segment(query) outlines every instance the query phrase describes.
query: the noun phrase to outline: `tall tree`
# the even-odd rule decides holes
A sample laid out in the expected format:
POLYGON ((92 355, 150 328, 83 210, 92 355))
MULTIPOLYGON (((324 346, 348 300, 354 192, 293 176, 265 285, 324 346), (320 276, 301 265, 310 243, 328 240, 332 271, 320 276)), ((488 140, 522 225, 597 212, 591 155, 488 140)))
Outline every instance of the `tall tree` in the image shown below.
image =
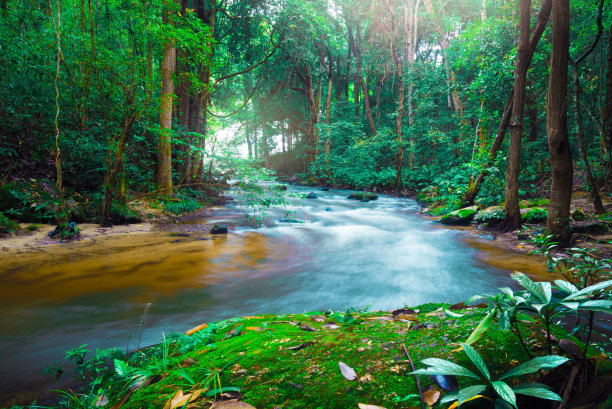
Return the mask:
POLYGON ((554 235, 559 239, 565 241, 569 238, 569 213, 571 201, 573 174, 573 167, 568 135, 567 122, 567 90, 569 50, 569 0, 555 0, 553 5, 552 46, 550 61, 549 85, 547 107, 547 124, 548 144, 550 155, 552 178, 550 190, 550 201, 546 226, 547 234, 554 235))
POLYGON ((530 26, 530 18, 531 0, 519 0, 520 17, 519 20, 519 37, 516 66, 512 110, 511 134, 507 168, 506 175, 505 198, 504 211, 505 209, 505 218, 503 224, 504 230, 514 230, 519 228, 521 224, 521 217, 519 204, 518 181, 520 166, 520 160, 521 142, 523 131, 523 119, 528 59, 528 53, 530 26))
MULTIPOLYGON (((509 126, 511 117, 513 103, 514 87, 510 91, 493 143, 492 142, 486 162, 481 168, 477 176, 473 181, 471 180, 465 193, 461 199, 461 207, 472 205, 479 192, 482 185, 489 172, 489 170, 493 165, 504 140, 506 132, 509 126)), ((529 45, 527 68, 528 69, 540 39, 548 22, 552 8, 553 0, 544 0, 541 6, 540 12, 538 14, 538 20, 531 34, 529 45)))
MULTIPOLYGON (((172 120, 174 93, 174 80, 173 78, 176 66, 176 53, 175 40, 169 37, 164 44, 163 59, 161 71, 162 75, 161 103, 160 110, 160 127, 158 143, 158 159, 156 181, 159 191, 164 194, 172 194, 172 167, 171 140, 172 120)), ((171 24, 175 4, 175 0, 162 0, 162 18, 164 23, 171 24)))

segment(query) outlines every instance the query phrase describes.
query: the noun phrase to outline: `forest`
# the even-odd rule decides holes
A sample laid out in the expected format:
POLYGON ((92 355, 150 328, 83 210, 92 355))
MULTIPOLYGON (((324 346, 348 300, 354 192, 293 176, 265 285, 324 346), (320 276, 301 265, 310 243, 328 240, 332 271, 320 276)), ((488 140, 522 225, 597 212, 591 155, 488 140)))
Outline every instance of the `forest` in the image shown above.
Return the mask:
POLYGON ((0 402, 8 407, 140 408, 358 408, 605 408, 611 406, 612 212, 612 7, 607 0, 7 0, 0 0, 0 252, 0 360, 8 360, 0 375, 0 402), (58 385, 52 398, 33 372, 57 354, 46 336, 66 352, 67 364, 47 364, 44 374, 58 385))
POLYGON ((504 230, 520 228, 519 201, 536 197, 550 197, 547 232, 567 238, 571 187, 576 181, 591 196, 590 213, 603 214, 602 196, 609 192, 612 129, 611 14, 604 1, 576 1, 553 10, 553 1, 408 1, 180 1, 39 1, 34 3, 6 0, 1 3, 2 28, 0 156, 3 187, 17 180, 34 179, 48 192, 48 204, 29 200, 26 193, 2 196, 5 216, 20 216, 19 200, 61 223, 69 220, 70 205, 89 198, 98 202, 100 223, 110 224, 111 202, 126 203, 136 194, 185 195, 190 188, 213 182, 213 173, 260 166, 309 183, 417 194, 420 199, 438 204, 437 215, 468 206, 504 205, 504 230), (236 154, 235 146, 248 145, 248 161, 236 154), (220 130, 231 136, 220 139, 220 130))

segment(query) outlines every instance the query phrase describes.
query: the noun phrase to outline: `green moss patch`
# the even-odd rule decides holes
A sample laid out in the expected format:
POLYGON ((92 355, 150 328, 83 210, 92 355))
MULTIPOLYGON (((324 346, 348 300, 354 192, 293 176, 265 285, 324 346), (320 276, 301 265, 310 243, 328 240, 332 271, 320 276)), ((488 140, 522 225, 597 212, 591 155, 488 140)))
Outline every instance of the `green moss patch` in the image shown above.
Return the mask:
POLYGON ((442 217, 441 222, 442 224, 453 225, 466 225, 470 223, 474 218, 478 210, 478 206, 471 206, 454 211, 442 217))

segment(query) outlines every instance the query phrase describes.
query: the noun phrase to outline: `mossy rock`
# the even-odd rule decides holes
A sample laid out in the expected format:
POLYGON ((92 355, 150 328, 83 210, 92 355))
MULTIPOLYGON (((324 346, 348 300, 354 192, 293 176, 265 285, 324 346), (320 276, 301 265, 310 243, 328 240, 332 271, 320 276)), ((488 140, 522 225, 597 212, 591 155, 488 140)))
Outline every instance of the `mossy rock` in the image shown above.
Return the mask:
POLYGON ((582 221, 585 219, 585 215, 581 208, 576 208, 572 213, 572 219, 575 221, 582 221))
POLYGON ((19 230, 20 230, 20 228, 19 224, 11 220, 2 213, 0 213, 0 237, 4 237, 10 234, 19 230))
POLYGON ((450 225, 468 225, 474 218, 478 211, 478 206, 471 206, 454 211, 442 217, 443 218, 439 221, 443 224, 450 225))
POLYGON ((278 191, 286 191, 288 189, 287 186, 288 185, 280 184, 279 185, 275 185, 272 189, 278 191))
POLYGON ((543 198, 535 198, 533 199, 524 199, 519 202, 520 207, 523 208, 544 207, 549 205, 549 199, 543 198))
POLYGON ((474 221, 479 224, 485 224, 488 226, 496 225, 504 221, 505 216, 505 212, 502 206, 491 206, 477 213, 475 217, 474 216, 474 221))
POLYGON ((538 207, 531 207, 533 208, 521 209, 521 220, 526 223, 538 223, 545 222, 548 216, 548 211, 546 208, 538 207))
POLYGON ((357 192, 359 193, 354 193, 348 196, 347 198, 351 200, 368 201, 370 201, 378 199, 378 195, 374 193, 368 192, 357 192))

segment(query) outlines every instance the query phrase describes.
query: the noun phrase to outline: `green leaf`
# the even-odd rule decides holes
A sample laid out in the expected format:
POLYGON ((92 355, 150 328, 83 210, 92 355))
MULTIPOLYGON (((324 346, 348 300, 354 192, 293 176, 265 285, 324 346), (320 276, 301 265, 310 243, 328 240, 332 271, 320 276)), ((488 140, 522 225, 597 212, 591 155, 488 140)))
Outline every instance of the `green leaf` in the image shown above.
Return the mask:
POLYGON ((560 290, 566 293, 571 294, 579 291, 577 287, 571 283, 567 281, 561 280, 554 280, 554 282, 560 290))
POLYGON ((505 379, 510 377, 519 376, 525 374, 537 372, 539 369, 548 370, 554 368, 570 360, 565 357, 554 355, 548 355, 550 356, 539 357, 535 358, 520 365, 500 377, 500 380, 505 379))
POLYGON ((466 344, 461 343, 462 346, 467 356, 471 360, 481 373, 485 376, 487 380, 490 380, 490 374, 486 365, 482 358, 474 348, 466 344))
POLYGON ((440 399, 440 404, 441 404, 453 401, 458 400, 458 391, 452 391, 454 392, 449 392, 445 394, 445 396, 440 399))
POLYGON ((562 398, 557 394, 550 390, 548 386, 542 384, 532 383, 525 383, 527 384, 522 384, 514 388, 514 393, 530 396, 536 397, 544 399, 553 400, 562 402, 562 398))
POLYGON ((601 282, 585 288, 565 298, 565 300, 576 299, 590 294, 596 291, 612 286, 612 280, 606 280, 608 281, 601 282))
POLYGON ((473 331, 465 342, 465 344, 470 345, 475 342, 490 328, 493 323, 495 313, 488 313, 473 331))
POLYGON ((479 379, 479 377, 468 369, 449 361, 437 358, 428 358, 421 361, 424 364, 429 366, 429 368, 421 369, 411 372, 411 374, 442 375, 447 375, 464 376, 469 377, 475 379, 479 379))
POLYGON ((511 277, 518 282, 522 286, 530 293, 537 298, 543 303, 549 303, 551 299, 552 295, 552 287, 550 283, 544 282, 534 282, 530 279, 524 274, 519 272, 514 272, 511 277))
POLYGON ((459 404, 459 406, 464 402, 470 399, 486 390, 486 385, 474 385, 459 390, 457 397, 459 404))
POLYGON ((495 381, 491 383, 494 389, 500 397, 509 403, 516 408, 516 396, 512 388, 504 382, 500 381, 495 381))
POLYGON ((223 387, 221 388, 212 390, 206 393, 205 397, 213 397, 218 394, 231 391, 232 392, 240 392, 240 388, 236 387, 223 387))
POLYGON ((121 377, 125 377, 129 375, 130 374, 130 370, 129 365, 125 362, 118 359, 114 359, 115 372, 121 377))

